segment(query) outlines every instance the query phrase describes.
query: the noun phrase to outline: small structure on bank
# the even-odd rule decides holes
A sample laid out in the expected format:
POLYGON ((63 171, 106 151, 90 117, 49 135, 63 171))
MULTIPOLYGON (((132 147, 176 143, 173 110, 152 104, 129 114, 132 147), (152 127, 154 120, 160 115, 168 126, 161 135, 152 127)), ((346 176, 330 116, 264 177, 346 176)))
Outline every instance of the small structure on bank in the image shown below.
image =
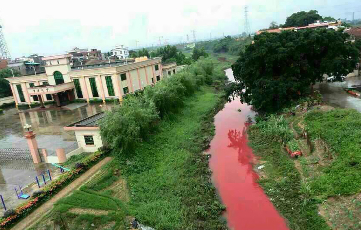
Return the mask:
POLYGON ((64 126, 64 130, 69 131, 75 131, 75 134, 78 145, 79 148, 76 151, 80 153, 83 152, 94 152, 98 150, 99 148, 103 146, 103 144, 100 133, 99 122, 105 115, 105 114, 106 113, 102 112, 86 118, 71 124, 65 127, 64 126))

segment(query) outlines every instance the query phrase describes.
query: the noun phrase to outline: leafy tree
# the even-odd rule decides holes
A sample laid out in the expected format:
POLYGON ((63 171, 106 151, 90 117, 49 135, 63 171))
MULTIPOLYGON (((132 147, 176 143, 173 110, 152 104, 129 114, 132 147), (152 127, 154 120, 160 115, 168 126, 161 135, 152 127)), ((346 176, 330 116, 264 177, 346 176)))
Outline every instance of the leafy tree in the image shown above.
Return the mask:
POLYGON ((313 23, 318 20, 322 20, 322 16, 320 16, 316 10, 311 10, 308 12, 303 11, 295 13, 294 13, 286 19, 286 23, 282 26, 285 27, 293 27, 306 26, 313 23))
POLYGON ((310 86, 323 80, 323 74, 334 75, 339 81, 342 75, 345 75, 353 71, 358 60, 358 52, 354 44, 347 41, 349 35, 340 31, 321 29, 319 30, 283 31, 282 33, 265 33, 255 36, 254 43, 246 48, 237 61, 232 67, 237 84, 232 85, 232 90, 235 95, 239 95, 242 101, 253 105, 255 109, 261 112, 274 112, 289 104, 292 100, 296 100, 304 96, 309 93, 310 86))
POLYGON ((228 52, 230 48, 230 44, 231 44, 233 39, 232 38, 231 36, 227 36, 223 38, 217 42, 214 46, 213 51, 216 53, 224 53, 228 52))
MULTIPOLYGON (((5 69, 0 70, 0 98, 3 97, 11 96, 12 94, 10 86, 8 81, 3 78, 12 77, 13 75, 10 69, 9 68, 5 68, 5 69)), ((13 70, 14 76, 20 76, 20 72, 13 70)))
POLYGON ((131 58, 134 58, 147 56, 149 58, 150 56, 149 51, 147 49, 143 48, 143 49, 136 51, 129 51, 129 54, 131 58))
POLYGON ((324 16, 323 21, 325 21, 329 22, 336 21, 336 19, 332 17, 328 16, 326 17, 325 18, 324 16))
POLYGON ((279 25, 274 21, 273 20, 270 24, 269 29, 275 29, 279 28, 279 25))
POLYGON ((167 46, 159 48, 155 51, 152 52, 150 56, 153 57, 162 57, 162 61, 163 63, 167 63, 176 62, 178 66, 179 65, 183 65, 187 64, 187 65, 191 63, 191 61, 188 57, 187 59, 186 56, 174 46, 167 45, 167 46))
POLYGON ((196 47, 193 49, 192 58, 195 62, 196 61, 202 56, 204 57, 208 57, 208 54, 202 46, 202 48, 198 48, 196 47))
POLYGON ((352 27, 351 24, 350 24, 346 22, 342 22, 341 25, 342 26, 348 28, 352 27))

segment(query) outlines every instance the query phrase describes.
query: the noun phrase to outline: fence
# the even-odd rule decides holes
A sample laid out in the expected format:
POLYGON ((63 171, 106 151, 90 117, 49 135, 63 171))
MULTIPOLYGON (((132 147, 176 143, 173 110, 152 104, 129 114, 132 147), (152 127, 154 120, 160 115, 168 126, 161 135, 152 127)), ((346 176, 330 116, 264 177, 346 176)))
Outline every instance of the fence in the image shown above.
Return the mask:
POLYGON ((0 159, 3 160, 31 160, 32 158, 30 151, 28 149, 12 148, 3 148, 5 149, 0 149, 0 159))

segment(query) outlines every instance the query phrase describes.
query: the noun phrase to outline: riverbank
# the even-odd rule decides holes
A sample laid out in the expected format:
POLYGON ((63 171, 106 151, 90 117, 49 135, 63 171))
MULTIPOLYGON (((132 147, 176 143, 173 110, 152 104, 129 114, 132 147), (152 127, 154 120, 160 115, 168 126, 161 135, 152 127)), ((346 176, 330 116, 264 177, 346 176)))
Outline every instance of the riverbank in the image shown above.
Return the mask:
POLYGON ((193 96, 186 99, 183 109, 178 113, 172 115, 159 123, 158 131, 145 142, 140 143, 134 154, 127 159, 122 161, 121 166, 122 173, 125 177, 129 186, 130 194, 129 211, 142 223, 157 229, 226 229, 226 225, 221 218, 221 214, 224 209, 217 197, 216 192, 211 182, 208 166, 208 156, 203 154, 214 134, 213 116, 222 108, 225 102, 222 92, 210 87, 202 87, 202 89, 193 96))
POLYGON ((361 170, 358 166, 361 162, 361 153, 358 144, 361 137, 360 126, 361 114, 354 110, 338 109, 323 105, 313 105, 301 104, 300 108, 291 110, 294 114, 287 112, 283 114, 269 117, 267 121, 262 121, 252 126, 249 130, 250 143, 255 154, 261 157, 261 161, 256 167, 262 165, 263 168, 258 170, 260 177, 259 183, 270 198, 275 206, 287 220, 290 229, 360 229, 361 212, 360 179, 361 170), (292 143, 296 144, 296 149, 302 151, 303 156, 296 158, 291 158, 284 148, 282 143, 292 143))

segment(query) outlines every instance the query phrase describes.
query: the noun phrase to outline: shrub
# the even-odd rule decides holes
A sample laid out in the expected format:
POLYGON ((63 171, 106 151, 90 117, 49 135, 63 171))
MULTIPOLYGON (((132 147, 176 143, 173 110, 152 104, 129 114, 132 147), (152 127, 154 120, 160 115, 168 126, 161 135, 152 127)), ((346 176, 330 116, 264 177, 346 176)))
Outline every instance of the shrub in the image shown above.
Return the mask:
POLYGON ((38 197, 44 193, 44 191, 40 190, 38 190, 34 192, 33 193, 31 197, 34 198, 38 197))
POLYGON ((83 163, 79 162, 81 163, 76 163, 75 166, 76 169, 81 169, 85 167, 84 163, 83 163))
POLYGON ((7 218, 15 214, 15 210, 14 209, 10 209, 6 211, 5 212, 3 216, 3 218, 7 218))
POLYGON ((292 132, 290 129, 286 120, 283 116, 279 116, 271 115, 267 120, 263 120, 258 122, 256 125, 257 129, 258 127, 264 135, 271 139, 282 143, 286 143, 292 139, 292 132))

